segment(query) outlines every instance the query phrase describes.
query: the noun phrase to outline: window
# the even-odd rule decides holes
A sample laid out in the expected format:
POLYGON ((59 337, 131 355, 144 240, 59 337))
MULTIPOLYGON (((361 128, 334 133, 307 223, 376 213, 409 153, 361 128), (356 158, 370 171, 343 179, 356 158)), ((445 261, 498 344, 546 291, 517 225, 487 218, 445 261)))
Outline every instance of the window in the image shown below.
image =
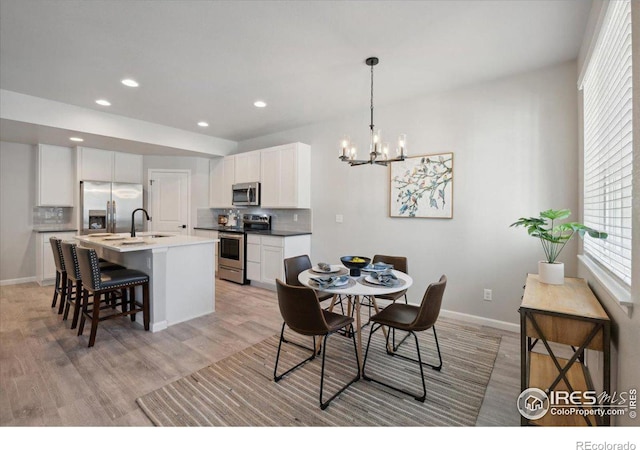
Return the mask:
POLYGON ((601 31, 586 70, 582 86, 584 97, 584 201, 583 220, 586 225, 608 233, 609 237, 604 240, 584 238, 584 252, 607 269, 627 286, 631 286, 632 238, 632 54, 631 29, 631 8, 629 0, 610 2, 603 22, 601 31))

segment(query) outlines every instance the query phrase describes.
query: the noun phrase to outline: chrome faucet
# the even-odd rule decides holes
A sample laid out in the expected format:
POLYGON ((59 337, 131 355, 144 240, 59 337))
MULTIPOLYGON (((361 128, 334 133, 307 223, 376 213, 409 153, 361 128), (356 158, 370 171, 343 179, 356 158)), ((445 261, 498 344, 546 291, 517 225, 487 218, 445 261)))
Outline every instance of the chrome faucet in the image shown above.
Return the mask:
POLYGON ((143 211, 143 212, 146 217, 147 221, 151 221, 151 217, 149 216, 147 211, 143 208, 137 208, 132 212, 131 221, 131 237, 135 237, 136 235, 135 225, 134 218, 136 212, 139 211, 143 211))

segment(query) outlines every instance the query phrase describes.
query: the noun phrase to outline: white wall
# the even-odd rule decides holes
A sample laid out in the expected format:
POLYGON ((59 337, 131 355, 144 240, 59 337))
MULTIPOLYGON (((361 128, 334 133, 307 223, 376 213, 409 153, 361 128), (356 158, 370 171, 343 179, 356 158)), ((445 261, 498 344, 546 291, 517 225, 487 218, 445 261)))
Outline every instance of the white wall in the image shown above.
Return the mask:
MULTIPOLYGON (((378 253, 407 255, 414 286, 409 291, 411 302, 419 302, 427 286, 445 273, 449 280, 443 306, 447 310, 516 324, 526 273, 537 273, 537 261, 544 256, 539 242, 527 236, 525 230, 508 227, 521 216, 535 215, 547 208, 569 208, 577 214, 577 170, 578 164, 576 70, 575 61, 537 71, 375 109, 375 123, 392 142, 400 132, 408 133, 408 148, 412 155, 454 152, 454 219, 413 219, 388 217, 389 189, 389 169, 377 166, 350 167, 337 159, 339 138, 346 133, 365 147, 368 130, 368 110, 364 104, 362 114, 271 135, 239 143, 239 151, 246 151, 294 141, 308 143, 312 149, 312 199, 313 219, 312 258, 316 261, 334 261, 346 254, 372 255, 378 253), (493 289, 493 302, 483 302, 483 288, 493 289), (344 215, 344 223, 335 223, 335 214, 344 215)), ((576 242, 559 257, 565 262, 568 276, 576 276, 576 242)))
POLYGON ((35 236, 32 230, 32 218, 35 201, 36 172, 35 167, 36 151, 29 145, 0 141, 0 281, 18 280, 35 276, 35 236))
POLYGON ((182 156, 178 157, 166 156, 144 156, 143 159, 144 184, 146 193, 148 186, 148 169, 162 169, 191 170, 191 205, 190 213, 191 227, 196 227, 198 216, 198 208, 209 208, 209 159, 198 157, 186 157, 182 156))

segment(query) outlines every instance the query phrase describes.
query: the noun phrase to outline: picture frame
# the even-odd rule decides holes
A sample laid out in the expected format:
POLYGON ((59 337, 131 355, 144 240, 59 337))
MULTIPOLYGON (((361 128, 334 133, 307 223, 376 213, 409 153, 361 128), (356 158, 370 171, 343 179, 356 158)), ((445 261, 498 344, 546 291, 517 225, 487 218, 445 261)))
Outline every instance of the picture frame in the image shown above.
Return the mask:
POLYGON ((390 182, 389 197, 389 216, 403 218, 436 218, 449 219, 453 218, 453 152, 447 152, 408 157, 403 161, 395 161, 390 164, 389 175, 390 182))

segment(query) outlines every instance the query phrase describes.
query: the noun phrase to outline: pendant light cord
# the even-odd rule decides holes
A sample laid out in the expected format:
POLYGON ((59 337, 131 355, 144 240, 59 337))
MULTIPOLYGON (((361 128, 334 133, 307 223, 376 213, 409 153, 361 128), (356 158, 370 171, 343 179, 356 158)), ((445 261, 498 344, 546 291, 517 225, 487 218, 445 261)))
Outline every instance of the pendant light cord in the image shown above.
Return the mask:
POLYGON ((371 82, 370 111, 370 117, 371 115, 370 123, 370 129, 372 133, 374 129, 373 118, 373 113, 374 109, 373 100, 373 65, 371 65, 371 82))

